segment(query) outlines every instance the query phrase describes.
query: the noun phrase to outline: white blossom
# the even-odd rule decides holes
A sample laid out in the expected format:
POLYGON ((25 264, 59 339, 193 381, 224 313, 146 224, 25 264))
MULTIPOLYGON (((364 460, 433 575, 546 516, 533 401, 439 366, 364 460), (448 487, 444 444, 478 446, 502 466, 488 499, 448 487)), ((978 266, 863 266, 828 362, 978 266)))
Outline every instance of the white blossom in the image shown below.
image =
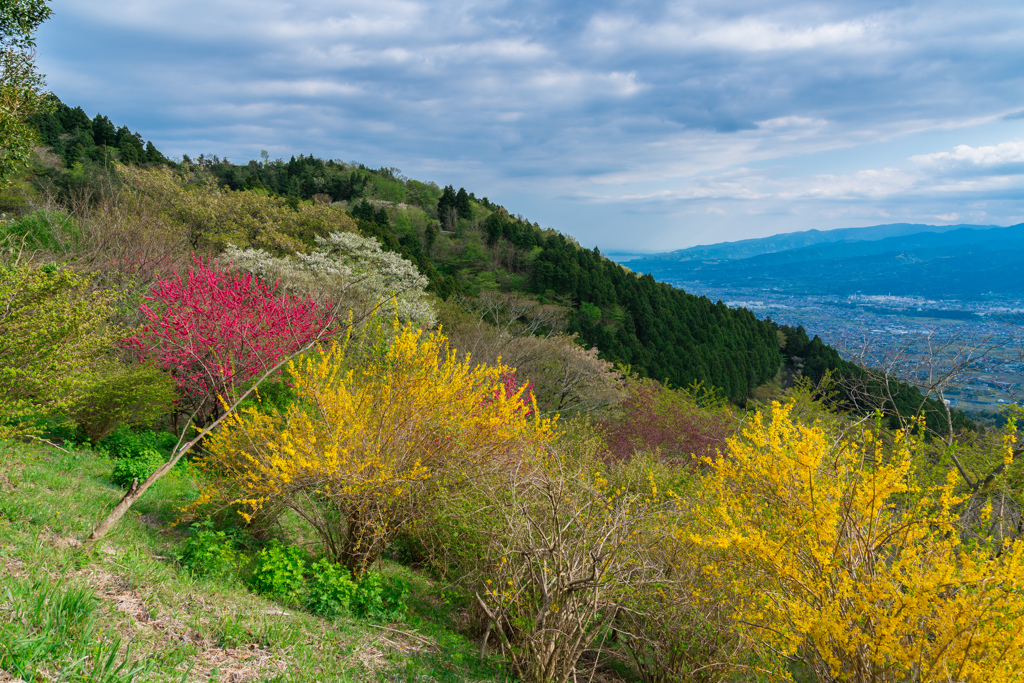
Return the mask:
POLYGON ((236 269, 250 272, 268 282, 279 282, 281 287, 292 293, 313 294, 323 301, 339 302, 363 316, 374 311, 385 317, 397 316, 401 321, 431 328, 436 322, 436 314, 425 293, 428 281, 411 262, 394 253, 384 251, 376 240, 347 232, 335 232, 324 238, 317 237, 318 248, 309 255, 298 253, 288 258, 276 258, 259 249, 240 249, 229 244, 222 259, 236 269))

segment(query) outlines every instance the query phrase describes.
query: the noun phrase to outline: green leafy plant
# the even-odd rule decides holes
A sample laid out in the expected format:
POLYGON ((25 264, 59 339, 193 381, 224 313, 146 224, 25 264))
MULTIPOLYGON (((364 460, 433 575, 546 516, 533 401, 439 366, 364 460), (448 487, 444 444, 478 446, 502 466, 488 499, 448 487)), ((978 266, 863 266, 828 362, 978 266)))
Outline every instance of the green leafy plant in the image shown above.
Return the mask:
POLYGON ((0 149, 4 150, 0 158, 0 185, 10 185, 13 181, 12 176, 21 169, 28 166, 39 137, 29 118, 33 114, 52 110, 52 104, 45 91, 45 82, 35 65, 35 32, 39 25, 49 17, 51 12, 45 0, 21 0, 14 2, 7 0, 0 7, 0 102, 0 149))
POLYGON ((127 488, 132 485, 133 481, 142 482, 166 462, 166 456, 155 449, 145 449, 132 457, 122 458, 118 460, 114 467, 111 479, 116 485, 127 488))
POLYGON ((90 281, 82 275, 55 267, 0 266, 0 434, 9 436, 22 432, 31 432, 37 428, 29 418, 62 412, 80 395, 83 376, 88 376, 90 367, 108 351, 120 334, 118 326, 109 324, 113 292, 90 292, 90 281))
POLYGON ((358 589, 358 585, 352 580, 351 575, 347 568, 326 559, 322 559, 312 565, 312 577, 308 586, 307 607, 315 614, 327 617, 332 617, 347 613, 358 589))
POLYGON ((395 577, 385 577, 377 572, 366 572, 359 582, 351 602, 351 611, 357 617, 387 622, 404 620, 408 607, 406 600, 409 593, 408 585, 403 581, 395 577))
POLYGON ((177 439, 173 434, 166 432, 156 432, 149 430, 135 430, 125 427, 120 427, 98 443, 99 448, 106 451, 110 456, 117 458, 136 458, 146 451, 156 451, 169 454, 170 449, 175 445, 177 439))
POLYGON ((259 551, 249 584, 256 592, 291 603, 301 603, 306 595, 305 573, 307 564, 305 551, 295 546, 283 546, 275 541, 269 548, 259 551))
POLYGON ((205 521, 191 525, 191 532, 175 559, 194 575, 224 578, 235 576, 241 564, 241 558, 229 534, 222 530, 215 530, 211 522, 205 521))
POLYGON ((240 404, 240 410, 254 409, 267 413, 273 412, 282 413, 295 401, 296 393, 293 387, 283 381, 267 380, 260 384, 255 395, 247 398, 240 404))
POLYGON ((4 224, 0 225, 0 240, 5 240, 9 245, 31 251, 41 250, 50 253, 58 253, 69 251, 77 242, 80 232, 73 219, 64 212, 47 210, 38 210, 4 224))
POLYGON ((125 365, 115 361, 99 367, 86 384, 79 399, 74 402, 68 412, 79 428, 91 441, 96 442, 108 436, 121 426, 151 426, 160 418, 171 412, 175 395, 173 379, 153 364, 141 364, 125 365))

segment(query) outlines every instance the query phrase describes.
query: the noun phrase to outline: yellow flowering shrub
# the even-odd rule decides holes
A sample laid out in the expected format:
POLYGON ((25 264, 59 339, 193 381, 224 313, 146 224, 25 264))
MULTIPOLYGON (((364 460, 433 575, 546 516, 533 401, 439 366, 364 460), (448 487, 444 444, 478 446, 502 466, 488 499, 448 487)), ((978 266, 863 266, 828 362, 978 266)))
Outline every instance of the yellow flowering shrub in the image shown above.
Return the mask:
MULTIPOLYGON (((383 340, 368 352, 340 343, 290 364, 286 371, 298 399, 281 413, 250 408, 230 418, 210 441, 204 465, 217 475, 215 485, 234 492, 245 516, 278 504, 295 511, 315 529, 330 556, 358 575, 380 554, 394 535, 417 514, 417 499, 443 483, 466 477, 483 466, 504 467, 554 439, 553 421, 539 417, 520 389, 509 394, 502 382, 510 369, 502 366, 471 365, 468 357, 459 357, 440 332, 425 333, 409 326, 395 329, 392 341, 383 340)), ((200 498, 200 503, 218 496, 214 488, 200 498)))
MULTIPOLYGON (((835 438, 819 426, 798 425, 790 418, 790 407, 774 403, 769 416, 756 414, 742 436, 729 439, 727 451, 712 459, 705 528, 693 538, 704 545, 724 551, 725 561, 707 569, 727 580, 737 594, 737 623, 766 649, 806 660, 821 680, 882 681, 1024 681, 1024 543, 973 534, 966 543, 959 512, 964 498, 955 492, 955 473, 938 485, 921 484, 913 474, 920 443, 900 432, 891 446, 883 445, 876 432, 866 431, 855 441, 835 438)), ((1012 457, 1012 434, 1004 457, 1012 457)))

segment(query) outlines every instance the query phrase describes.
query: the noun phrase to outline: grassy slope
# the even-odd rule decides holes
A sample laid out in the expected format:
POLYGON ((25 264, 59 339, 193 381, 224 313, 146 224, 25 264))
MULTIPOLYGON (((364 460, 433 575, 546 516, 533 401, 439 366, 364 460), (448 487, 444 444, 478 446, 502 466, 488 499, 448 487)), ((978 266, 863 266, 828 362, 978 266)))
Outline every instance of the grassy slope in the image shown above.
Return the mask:
MULTIPOLYGON (((240 583, 198 579, 169 561, 183 535, 167 526, 195 489, 189 474, 174 472, 156 484, 99 548, 87 551, 76 544, 122 493, 108 481, 113 462, 87 451, 68 452, 0 442, 0 659, 9 674, 37 680, 294 681, 490 681, 507 679, 497 659, 478 661, 476 644, 455 629, 462 615, 457 607, 446 605, 440 586, 402 566, 385 564, 382 571, 399 573, 411 584, 410 615, 404 623, 382 625, 344 618, 329 621, 256 596, 240 583), (12 652, 23 661, 21 670, 11 664, 12 652)), ((9 680, 0 669, 0 681, 9 680)))

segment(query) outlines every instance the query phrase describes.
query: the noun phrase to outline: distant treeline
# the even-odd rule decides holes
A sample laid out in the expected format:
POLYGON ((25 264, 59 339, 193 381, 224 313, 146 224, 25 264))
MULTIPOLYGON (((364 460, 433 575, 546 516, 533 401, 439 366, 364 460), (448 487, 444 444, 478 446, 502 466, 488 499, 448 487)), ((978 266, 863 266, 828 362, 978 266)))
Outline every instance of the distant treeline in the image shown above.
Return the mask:
POLYGON ((58 156, 65 167, 70 168, 86 160, 101 162, 110 159, 132 164, 149 163, 169 163, 150 141, 145 141, 139 133, 133 132, 126 126, 116 127, 107 116, 97 114, 91 119, 81 107, 70 108, 54 96, 54 109, 52 113, 36 114, 31 120, 39 132, 42 142, 58 156))

